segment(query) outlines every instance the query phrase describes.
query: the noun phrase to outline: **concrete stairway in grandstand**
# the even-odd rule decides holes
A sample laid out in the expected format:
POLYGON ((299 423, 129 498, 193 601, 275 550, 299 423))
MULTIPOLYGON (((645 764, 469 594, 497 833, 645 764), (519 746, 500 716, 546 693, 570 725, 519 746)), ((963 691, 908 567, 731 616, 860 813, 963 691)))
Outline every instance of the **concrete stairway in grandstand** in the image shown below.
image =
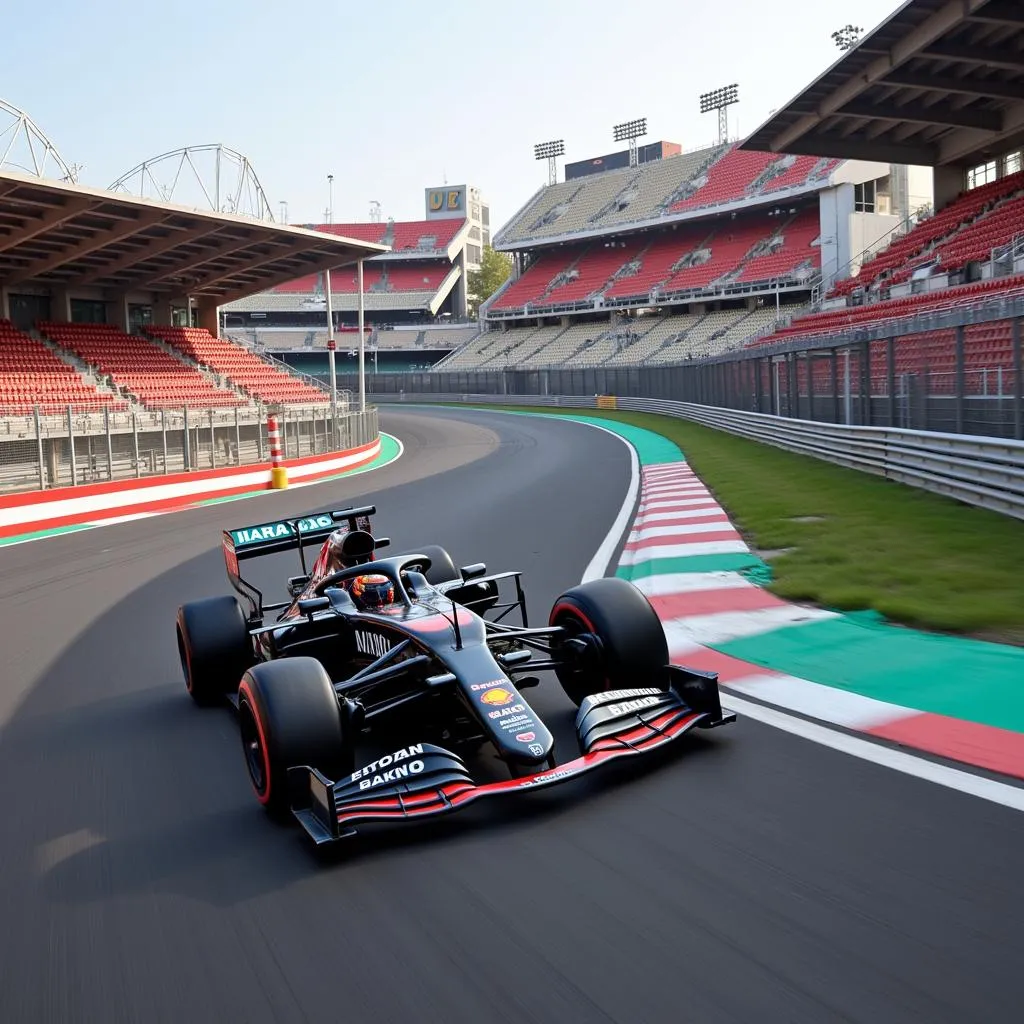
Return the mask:
POLYGON ((28 333, 45 346, 60 360, 73 368, 83 380, 102 394, 106 394, 127 403, 129 412, 141 412, 145 409, 132 396, 122 393, 108 383, 106 378, 73 353, 59 346, 33 328, 28 333))
POLYGON ((179 350, 163 341, 147 335, 139 335, 152 344, 202 376, 210 383, 233 392, 243 399, 250 403, 254 403, 254 398, 244 390, 225 377, 191 359, 179 350))

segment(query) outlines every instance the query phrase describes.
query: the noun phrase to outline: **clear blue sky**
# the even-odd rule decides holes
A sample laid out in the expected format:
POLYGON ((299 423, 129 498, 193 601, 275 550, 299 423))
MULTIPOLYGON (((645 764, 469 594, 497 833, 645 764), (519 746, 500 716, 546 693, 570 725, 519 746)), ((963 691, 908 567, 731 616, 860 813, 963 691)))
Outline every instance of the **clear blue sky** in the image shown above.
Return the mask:
POLYGON ((808 3, 804 0, 718 0, 707 4, 674 0, 418 0, 272 3, 268 0, 169 0, 154 4, 124 0, 6 0, 0 18, 3 32, 0 98, 29 113, 68 161, 83 165, 80 182, 104 188, 140 161, 180 146, 221 142, 249 156, 277 216, 286 199, 291 222, 319 221, 328 202, 327 173, 334 173, 334 220, 368 221, 370 200, 380 200, 385 218, 412 219, 423 217, 423 188, 444 183, 478 185, 492 205, 492 226, 499 227, 546 179, 546 166, 533 161, 533 143, 564 137, 569 160, 612 152, 611 125, 646 115, 651 142, 664 138, 692 149, 715 140, 716 118, 699 114, 697 94, 738 81, 741 101, 730 118, 732 131, 747 134, 839 56, 829 33, 851 22, 869 30, 899 6, 896 0, 808 3))

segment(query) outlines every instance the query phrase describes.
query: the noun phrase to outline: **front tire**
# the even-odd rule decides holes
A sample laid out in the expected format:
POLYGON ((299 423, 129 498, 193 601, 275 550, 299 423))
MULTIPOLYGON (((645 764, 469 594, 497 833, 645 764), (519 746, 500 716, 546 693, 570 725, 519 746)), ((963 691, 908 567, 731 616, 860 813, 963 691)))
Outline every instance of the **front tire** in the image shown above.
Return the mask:
POLYGON ((288 779, 288 768, 300 766, 315 768, 333 781, 353 769, 353 747, 345 734, 339 702, 330 678, 318 660, 307 657, 290 657, 257 665, 246 672, 239 686, 239 727, 249 776, 257 799, 273 817, 285 817, 291 806, 288 779))
POLYGON ((567 696, 578 706, 588 694, 619 688, 666 687, 668 679, 669 652, 662 623, 644 594, 629 582, 616 576, 589 581, 567 591, 554 602, 549 618, 549 625, 563 626, 567 639, 579 641, 581 649, 560 648, 561 642, 553 643, 553 652, 562 663, 555 672, 567 696))
POLYGON ((178 649, 187 690, 197 704, 207 706, 218 703, 229 693, 236 690, 243 673, 254 661, 252 643, 244 613, 235 596, 226 595, 188 603, 180 607, 177 614, 176 629, 178 649))

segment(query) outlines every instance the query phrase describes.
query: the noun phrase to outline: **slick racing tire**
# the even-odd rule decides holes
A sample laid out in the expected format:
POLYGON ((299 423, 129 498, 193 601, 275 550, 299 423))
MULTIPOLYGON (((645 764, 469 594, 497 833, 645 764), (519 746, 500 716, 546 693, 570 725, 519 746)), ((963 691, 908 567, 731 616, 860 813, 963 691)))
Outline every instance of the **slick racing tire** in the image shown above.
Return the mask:
POLYGON ((252 643, 243 611, 237 599, 228 595, 187 603, 178 609, 176 627, 178 650, 187 690, 197 704, 206 706, 220 702, 229 693, 235 692, 243 673, 254 661, 252 643))
POLYGON ((548 624, 564 627, 566 639, 580 641, 582 646, 564 647, 558 638, 552 643, 554 659, 562 663, 554 671, 567 696, 578 706, 587 695, 611 689, 651 687, 663 688, 667 683, 669 658, 667 642, 662 624, 644 594, 626 580, 614 576, 590 581, 566 591, 553 604, 548 624))
POLYGON ((318 660, 308 657, 291 657, 257 665, 246 672, 239 686, 238 720, 247 769, 257 799, 272 816, 279 819, 287 816, 291 806, 288 769, 302 765, 317 769, 333 781, 352 769, 352 746, 346 739, 339 702, 329 676, 318 660))
POLYGON ((416 553, 426 555, 431 561, 430 568, 423 574, 432 586, 462 578, 447 550, 437 545, 427 545, 416 549, 416 553))

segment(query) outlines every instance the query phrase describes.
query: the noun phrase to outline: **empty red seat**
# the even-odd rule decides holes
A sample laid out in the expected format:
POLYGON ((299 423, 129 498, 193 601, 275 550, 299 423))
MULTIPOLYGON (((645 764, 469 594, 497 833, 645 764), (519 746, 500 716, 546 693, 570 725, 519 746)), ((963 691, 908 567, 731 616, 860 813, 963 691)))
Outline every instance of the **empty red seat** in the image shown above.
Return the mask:
POLYGON ((277 404, 319 404, 328 401, 326 392, 278 369, 236 343, 214 337, 205 329, 176 327, 149 327, 150 333, 197 363, 215 371, 252 396, 266 403, 277 404))
POLYGON ((189 407, 199 409, 235 407, 246 404, 246 400, 230 389, 218 386, 203 376, 198 369, 171 355, 147 339, 127 334, 110 325, 40 322, 39 328, 42 333, 111 380, 113 385, 147 408, 158 409, 189 407))
POLYGON ((115 412, 127 409, 127 403, 106 392, 101 391, 85 379, 70 365, 62 360, 42 342, 21 331, 5 320, 0 320, 0 415, 29 415, 37 408, 44 414, 64 413, 70 405, 75 412, 102 411, 105 407, 115 412))

